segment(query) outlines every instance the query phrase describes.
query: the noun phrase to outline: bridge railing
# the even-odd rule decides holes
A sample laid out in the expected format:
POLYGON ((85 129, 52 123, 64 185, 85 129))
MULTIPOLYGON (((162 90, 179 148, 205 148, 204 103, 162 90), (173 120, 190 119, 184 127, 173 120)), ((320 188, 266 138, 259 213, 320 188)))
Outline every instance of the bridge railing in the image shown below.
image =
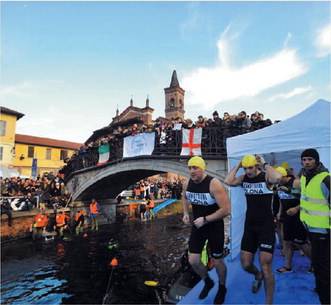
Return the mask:
MULTIPOLYGON (((222 129, 214 127, 210 127, 206 128, 203 128, 202 134, 201 145, 202 156, 207 159, 226 159, 226 150, 225 145, 227 137, 245 133, 246 131, 241 129, 233 130, 232 134, 225 134, 222 129)), ((186 159, 190 156, 182 156, 180 155, 182 147, 182 130, 172 130, 167 132, 166 143, 160 143, 160 137, 156 135, 154 150, 151 156, 147 158, 156 159, 186 159)), ((70 160, 62 170, 66 180, 75 172, 84 169, 97 167, 99 155, 98 152, 98 147, 91 147, 70 160)), ((119 138, 115 143, 111 142, 109 143, 110 147, 110 155, 107 164, 120 162, 124 160, 133 159, 138 159, 136 157, 123 159, 123 138, 119 138)), ((138 157, 138 158, 142 158, 142 156, 138 157)))

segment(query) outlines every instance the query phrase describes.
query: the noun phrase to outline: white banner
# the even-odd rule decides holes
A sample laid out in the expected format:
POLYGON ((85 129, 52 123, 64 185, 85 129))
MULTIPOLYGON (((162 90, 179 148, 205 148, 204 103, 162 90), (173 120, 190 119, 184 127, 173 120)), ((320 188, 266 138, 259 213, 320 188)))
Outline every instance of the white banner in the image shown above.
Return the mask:
POLYGON ((124 138, 123 151, 123 158, 136 157, 134 156, 150 155, 153 153, 155 142, 155 134, 154 132, 152 133, 141 133, 134 136, 129 136, 124 138))

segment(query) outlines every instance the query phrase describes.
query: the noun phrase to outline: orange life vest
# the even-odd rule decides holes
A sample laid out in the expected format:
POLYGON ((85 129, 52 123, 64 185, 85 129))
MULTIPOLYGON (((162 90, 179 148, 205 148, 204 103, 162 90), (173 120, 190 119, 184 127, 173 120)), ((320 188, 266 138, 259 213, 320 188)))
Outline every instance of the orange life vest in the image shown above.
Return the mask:
POLYGON ((155 206, 154 200, 150 200, 149 202, 149 206, 152 210, 155 206))
POLYGON ((39 213, 39 214, 36 215, 34 219, 35 221, 35 227, 40 228, 46 227, 46 226, 48 222, 48 217, 45 215, 39 213))
POLYGON ((99 211, 98 210, 97 203, 91 203, 90 206, 90 213, 93 214, 98 214, 99 211))
POLYGON ((56 225, 60 227, 60 226, 64 226, 66 221, 66 215, 64 214, 58 214, 56 217, 56 225))

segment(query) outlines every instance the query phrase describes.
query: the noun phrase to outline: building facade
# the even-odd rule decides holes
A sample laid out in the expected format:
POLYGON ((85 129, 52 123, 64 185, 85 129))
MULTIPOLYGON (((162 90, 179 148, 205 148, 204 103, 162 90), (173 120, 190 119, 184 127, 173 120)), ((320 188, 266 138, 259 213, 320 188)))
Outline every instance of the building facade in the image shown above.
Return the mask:
POLYGON ((130 106, 126 108, 122 113, 121 111, 120 115, 118 109, 117 108, 116 115, 113 119, 110 125, 112 124, 130 121, 130 120, 134 119, 138 119, 142 121, 144 125, 148 125, 152 124, 152 118, 154 110, 154 109, 149 106, 149 98, 146 99, 146 104, 144 108, 135 107, 133 104, 133 99, 131 98, 130 102, 130 106))
POLYGON ((23 114, 5 107, 0 107, 0 163, 1 167, 11 167, 15 153, 15 143, 16 125, 16 121, 23 117, 25 115, 23 114))
MULTIPOLYGON (((171 79, 170 86, 164 89, 165 95, 165 117, 164 119, 168 120, 179 119, 177 118, 184 119, 185 110, 184 109, 184 102, 185 90, 180 87, 179 82, 177 76, 176 70, 174 70, 171 79)), ((117 109, 116 114, 109 126, 118 123, 122 122, 126 122, 130 120, 135 119, 141 120, 143 124, 147 126, 153 123, 153 115, 154 109, 150 107, 149 97, 146 100, 146 106, 143 108, 133 106, 133 99, 130 100, 130 106, 125 109, 120 115, 117 109)))
POLYGON ((0 176, 20 175, 21 176, 31 177, 32 174, 41 175, 46 172, 58 173, 56 172, 65 165, 64 160, 72 155, 82 144, 72 142, 32 136, 26 135, 16 134, 16 122, 25 115, 23 114, 5 107, 1 107, 0 126, 0 165, 1 171, 0 176), (33 166, 35 170, 34 173, 32 171, 33 166))
POLYGON ((22 176, 33 176, 32 168, 35 161, 36 175, 41 175, 46 172, 51 172, 55 173, 65 165, 64 160, 71 157, 80 147, 83 144, 59 140, 32 136, 19 134, 16 134, 15 141, 15 156, 13 165, 22 176))

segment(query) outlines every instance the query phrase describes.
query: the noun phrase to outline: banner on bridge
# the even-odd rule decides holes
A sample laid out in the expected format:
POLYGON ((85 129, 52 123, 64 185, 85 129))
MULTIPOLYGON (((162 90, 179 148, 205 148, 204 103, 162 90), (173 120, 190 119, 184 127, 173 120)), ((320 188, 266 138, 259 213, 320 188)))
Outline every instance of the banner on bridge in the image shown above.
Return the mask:
POLYGON ((155 134, 154 132, 152 133, 142 133, 132 136, 128 136, 124 138, 123 151, 123 158, 128 158, 137 156, 148 155, 152 155, 154 149, 155 141, 155 134))
POLYGON ((181 155, 184 156, 191 156, 200 155, 201 157, 201 144, 202 132, 202 128, 193 128, 191 129, 182 129, 182 146, 181 155))

